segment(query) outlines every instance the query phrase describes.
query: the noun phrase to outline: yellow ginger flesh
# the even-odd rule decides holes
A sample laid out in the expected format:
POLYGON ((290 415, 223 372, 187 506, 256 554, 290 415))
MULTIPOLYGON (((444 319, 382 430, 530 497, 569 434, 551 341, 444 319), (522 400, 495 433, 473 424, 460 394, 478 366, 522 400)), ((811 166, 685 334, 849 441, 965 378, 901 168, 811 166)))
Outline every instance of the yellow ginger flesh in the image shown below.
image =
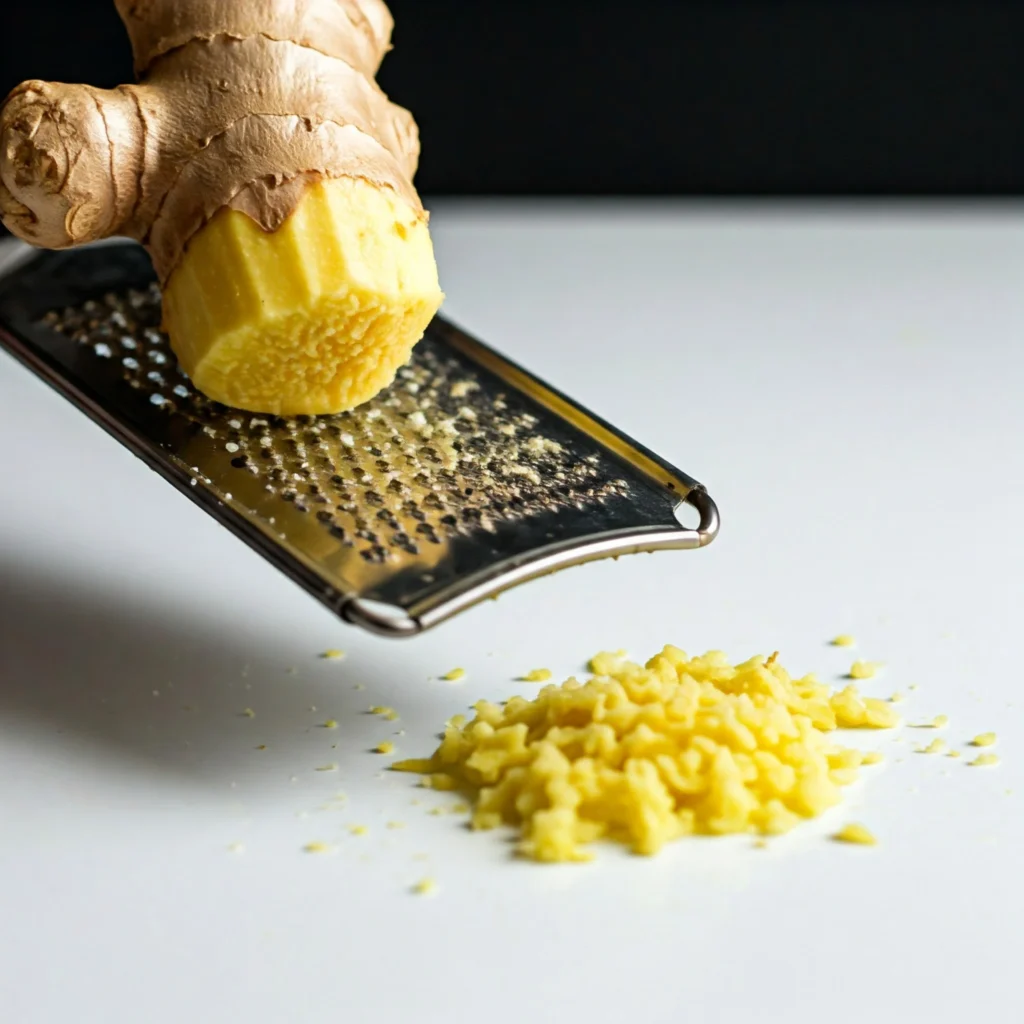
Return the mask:
POLYGON ((164 321, 183 367, 201 391, 223 404, 251 411, 284 415, 337 413, 360 405, 390 383, 436 312, 442 300, 428 227, 393 191, 355 178, 339 178, 311 185, 294 212, 277 231, 267 233, 245 214, 225 208, 194 238, 164 292, 164 321))
POLYGON ((889 728, 899 721, 888 702, 862 696, 851 686, 838 693, 812 676, 794 680, 779 663, 758 657, 734 667, 720 651, 693 658, 671 645, 642 666, 618 654, 601 654, 591 661, 592 679, 547 686, 534 698, 514 697, 501 706, 483 700, 475 706, 475 717, 466 724, 449 723, 440 746, 431 759, 400 762, 394 768, 446 779, 475 797, 473 827, 486 830, 506 822, 521 828, 520 853, 535 860, 551 862, 589 860, 586 844, 603 837, 624 842, 637 854, 655 854, 670 840, 694 834, 782 833, 840 803, 842 787, 856 780, 859 767, 878 758, 837 744, 831 734, 840 727, 889 728))
POLYGON ((877 841, 873 834, 864 826, 858 823, 851 823, 844 826, 832 837, 838 841, 858 845, 872 846, 877 845, 877 841))

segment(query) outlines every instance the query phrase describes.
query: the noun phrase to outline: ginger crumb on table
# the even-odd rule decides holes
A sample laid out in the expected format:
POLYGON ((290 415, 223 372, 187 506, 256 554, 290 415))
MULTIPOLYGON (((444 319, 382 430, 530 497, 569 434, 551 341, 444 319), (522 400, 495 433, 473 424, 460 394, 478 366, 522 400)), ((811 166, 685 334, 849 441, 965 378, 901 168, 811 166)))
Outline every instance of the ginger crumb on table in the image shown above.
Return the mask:
POLYGON ((936 716, 929 722, 918 723, 913 726, 915 728, 931 728, 938 729, 945 728, 949 723, 949 716, 942 714, 936 716))
POLYGON ((435 772, 426 776, 423 782, 424 787, 441 792, 447 792, 454 791, 457 787, 457 780, 452 776, 443 772, 435 772))
POLYGON ((358 837, 363 837, 369 835, 369 828, 365 825, 352 825, 349 830, 351 835, 358 837))
POLYGON ((304 852, 312 854, 322 854, 330 852, 331 848, 330 845, 324 842, 316 841, 305 844, 303 848, 304 852))
POLYGON ((255 718, 255 711, 251 708, 245 708, 241 714, 242 717, 250 718, 255 718))
POLYGON ((596 676, 612 676, 619 667, 624 663, 628 656, 628 652, 622 648, 614 651, 599 652, 589 660, 587 666, 589 671, 596 676))
POLYGON ((320 656, 322 660, 330 660, 334 661, 341 660, 345 657, 345 652, 341 650, 332 648, 322 652, 320 656))
POLYGON ((338 771, 339 767, 337 763, 330 763, 325 765, 317 767, 315 771, 322 772, 333 772, 338 771))
POLYGON ((553 674, 548 668, 539 668, 529 671, 520 677, 521 681, 529 683, 543 683, 548 681, 552 678, 553 674))
POLYGON ((451 670, 441 677, 443 681, 449 681, 453 682, 462 680, 466 676, 466 672, 464 668, 458 667, 451 670))
POLYGON ((876 698, 864 697, 851 685, 829 697, 829 704, 835 717, 836 726, 842 728, 889 728, 898 724, 900 720, 887 701, 876 698))
POLYGON ((1000 763, 999 755, 991 754, 980 754, 973 760, 968 762, 970 766, 983 767, 994 767, 1000 763))
MULTIPOLYGON (((404 772, 416 774, 427 775, 431 772, 434 764, 434 760, 430 758, 416 758, 412 759, 406 759, 395 763, 390 767, 395 771, 404 772)), ((427 780, 421 780, 425 786, 427 780)))
POLYGON ((431 895, 436 893, 438 887, 436 881, 428 877, 417 882, 412 888, 413 893, 417 895, 431 895))
POLYGON ((945 741, 940 738, 936 738, 926 745, 923 744, 917 748, 919 753, 930 754, 940 754, 945 752, 947 748, 945 741))
POLYGON ((997 735, 993 732, 987 732, 976 735, 971 741, 971 745, 977 747, 987 747, 995 745, 997 741, 997 735))
POLYGON ((851 665, 848 675, 849 678, 856 680, 864 680, 874 678, 883 663, 859 660, 851 665))
POLYGON ((851 823, 844 826, 833 835, 833 839, 837 841, 852 844, 871 846, 877 845, 877 841, 873 834, 863 825, 855 823, 851 823))
POLYGON ((330 730, 336 730, 338 727, 338 722, 333 719, 327 719, 322 725, 323 728, 330 730))
POLYGON ((831 641, 832 646, 847 648, 856 646, 855 638, 849 634, 840 634, 831 641))
POLYGON ((374 748, 374 752, 378 754, 391 755, 395 750, 395 746, 391 741, 386 741, 379 744, 374 748))

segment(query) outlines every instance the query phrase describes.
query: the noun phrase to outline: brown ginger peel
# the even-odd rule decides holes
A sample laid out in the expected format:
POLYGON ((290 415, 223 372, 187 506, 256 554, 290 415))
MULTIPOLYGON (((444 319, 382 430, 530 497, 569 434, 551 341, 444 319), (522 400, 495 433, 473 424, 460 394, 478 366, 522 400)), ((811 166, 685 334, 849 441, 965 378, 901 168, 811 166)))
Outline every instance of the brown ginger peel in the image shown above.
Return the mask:
POLYGON ((30 81, 14 89, 0 111, 0 219, 13 234, 45 248, 65 248, 113 236, 132 237, 147 246, 161 281, 167 282, 193 236, 222 208, 240 210, 267 232, 275 231, 295 209, 309 186, 325 179, 353 177, 395 190, 420 217, 426 217, 412 183, 419 156, 418 132, 410 113, 390 102, 373 79, 390 42, 392 19, 383 0, 114 0, 132 40, 139 83, 110 90, 30 81))

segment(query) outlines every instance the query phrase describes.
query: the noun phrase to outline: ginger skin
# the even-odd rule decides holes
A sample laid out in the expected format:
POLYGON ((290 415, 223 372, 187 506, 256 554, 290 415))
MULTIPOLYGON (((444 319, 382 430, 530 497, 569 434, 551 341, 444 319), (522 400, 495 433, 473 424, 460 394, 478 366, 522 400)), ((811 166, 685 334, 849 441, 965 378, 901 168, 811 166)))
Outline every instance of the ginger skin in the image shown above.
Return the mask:
POLYGON ((390 102, 374 80, 389 45, 393 21, 383 0, 114 0, 132 41, 139 83, 108 90, 31 81, 16 88, 0 110, 0 219, 14 234, 41 247, 61 249, 114 236, 133 237, 147 248, 163 289, 163 324, 180 366, 205 395, 229 407, 279 415, 340 413, 370 399, 395 378, 442 302, 426 215, 412 182, 419 158, 418 131, 410 113, 390 102))

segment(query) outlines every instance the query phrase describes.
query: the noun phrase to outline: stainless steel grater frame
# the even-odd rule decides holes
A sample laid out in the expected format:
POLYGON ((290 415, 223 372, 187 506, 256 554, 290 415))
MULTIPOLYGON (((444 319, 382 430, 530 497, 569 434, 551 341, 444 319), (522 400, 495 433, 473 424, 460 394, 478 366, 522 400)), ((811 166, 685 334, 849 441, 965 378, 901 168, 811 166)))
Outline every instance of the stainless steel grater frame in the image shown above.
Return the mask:
POLYGON ((342 618, 382 636, 413 636, 510 587, 571 565, 643 551, 700 548, 714 540, 719 528, 718 508, 701 485, 514 363, 438 316, 393 386, 355 412, 319 418, 259 416, 221 407, 196 392, 174 359, 159 328, 159 295, 147 256, 133 244, 118 244, 32 256, 0 279, 0 344, 176 487, 342 618), (685 527, 678 516, 686 505, 696 510, 698 526, 685 527))

